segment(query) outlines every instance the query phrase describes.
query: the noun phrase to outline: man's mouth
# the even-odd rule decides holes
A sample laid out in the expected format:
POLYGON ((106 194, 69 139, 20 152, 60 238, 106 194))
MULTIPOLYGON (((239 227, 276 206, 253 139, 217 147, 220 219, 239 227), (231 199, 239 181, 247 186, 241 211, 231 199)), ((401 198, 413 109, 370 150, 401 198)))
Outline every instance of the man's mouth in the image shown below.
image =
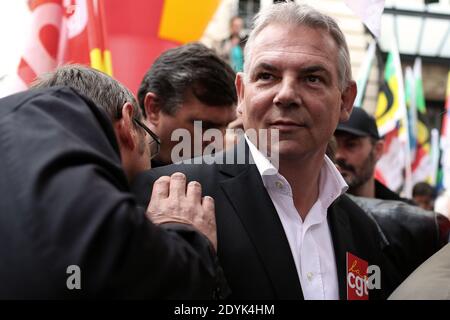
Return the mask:
POLYGON ((270 123, 270 128, 275 129, 277 129, 281 131, 288 131, 295 130, 299 128, 305 127, 306 126, 302 123, 291 120, 277 120, 270 123))

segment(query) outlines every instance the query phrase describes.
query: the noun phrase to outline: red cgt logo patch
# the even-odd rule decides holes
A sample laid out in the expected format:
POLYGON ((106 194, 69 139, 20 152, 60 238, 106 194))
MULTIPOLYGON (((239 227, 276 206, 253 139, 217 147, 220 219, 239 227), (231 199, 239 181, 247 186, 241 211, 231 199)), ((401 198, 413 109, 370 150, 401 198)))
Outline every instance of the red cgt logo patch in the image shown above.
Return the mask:
POLYGON ((375 265, 368 265, 368 262, 348 252, 347 252, 346 256, 347 274, 347 300, 368 300, 369 296, 369 290, 376 289, 381 289, 381 272, 379 266, 375 265))
POLYGON ((368 262, 348 252, 347 252, 346 256, 347 276, 347 300, 368 300, 367 272, 368 268, 368 262))

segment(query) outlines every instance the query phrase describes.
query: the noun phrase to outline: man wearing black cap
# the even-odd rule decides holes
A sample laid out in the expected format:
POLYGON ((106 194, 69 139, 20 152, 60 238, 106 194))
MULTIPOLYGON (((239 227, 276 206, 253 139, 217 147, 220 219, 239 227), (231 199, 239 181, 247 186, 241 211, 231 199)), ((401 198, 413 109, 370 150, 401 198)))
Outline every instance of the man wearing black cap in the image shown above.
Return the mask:
POLYGON ((389 200, 396 200, 405 201, 406 199, 400 198, 397 194, 386 187, 374 178, 375 165, 382 155, 384 143, 384 141, 380 139, 375 120, 374 118, 361 108, 354 108, 352 113, 348 121, 339 124, 334 134, 337 142, 337 147, 335 157, 338 169, 349 186, 348 192, 356 196, 389 200))

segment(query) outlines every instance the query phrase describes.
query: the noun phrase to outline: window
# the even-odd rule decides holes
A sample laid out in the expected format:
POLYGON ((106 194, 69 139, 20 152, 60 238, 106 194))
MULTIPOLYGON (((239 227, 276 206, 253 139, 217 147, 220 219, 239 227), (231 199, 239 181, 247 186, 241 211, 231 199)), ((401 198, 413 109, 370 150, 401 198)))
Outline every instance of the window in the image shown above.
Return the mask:
POLYGON ((239 16, 243 18, 244 22, 244 27, 247 31, 248 30, 250 29, 252 25, 252 21, 253 17, 257 14, 260 9, 260 0, 239 0, 238 13, 239 16))

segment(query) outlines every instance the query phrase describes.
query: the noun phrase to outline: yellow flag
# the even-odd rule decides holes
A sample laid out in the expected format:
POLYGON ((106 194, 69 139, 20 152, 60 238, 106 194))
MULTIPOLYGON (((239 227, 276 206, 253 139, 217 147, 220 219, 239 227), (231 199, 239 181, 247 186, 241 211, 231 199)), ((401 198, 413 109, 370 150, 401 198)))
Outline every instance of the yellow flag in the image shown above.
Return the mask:
POLYGON ((215 13, 221 0, 165 0, 162 13, 159 34, 160 38, 179 42, 184 44, 185 43, 199 40, 203 34, 205 29, 215 13))

